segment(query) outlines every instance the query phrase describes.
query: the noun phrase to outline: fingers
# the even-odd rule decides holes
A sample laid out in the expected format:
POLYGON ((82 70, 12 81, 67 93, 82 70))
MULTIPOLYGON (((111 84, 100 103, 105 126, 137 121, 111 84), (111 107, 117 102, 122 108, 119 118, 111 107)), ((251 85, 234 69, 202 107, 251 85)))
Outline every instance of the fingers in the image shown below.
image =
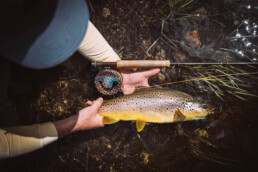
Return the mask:
POLYGON ((160 71, 160 69, 158 68, 156 68, 151 70, 145 71, 144 70, 143 75, 148 78, 149 77, 150 77, 159 73, 160 71))
POLYGON ((95 101, 92 106, 93 108, 98 110, 102 104, 103 102, 103 98, 99 97, 101 98, 99 98, 96 100, 95 101))
POLYGON ((95 100, 93 101, 87 101, 86 104, 91 105, 92 105, 97 101, 95 100))
POLYGON ((86 104, 89 105, 93 105, 93 102, 91 101, 87 101, 86 104))

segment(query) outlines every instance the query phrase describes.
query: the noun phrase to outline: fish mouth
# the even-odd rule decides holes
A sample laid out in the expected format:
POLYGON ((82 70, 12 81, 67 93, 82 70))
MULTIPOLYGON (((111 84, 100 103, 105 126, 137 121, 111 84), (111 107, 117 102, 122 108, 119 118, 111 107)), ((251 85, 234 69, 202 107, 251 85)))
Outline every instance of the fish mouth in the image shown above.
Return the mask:
POLYGON ((216 113, 212 110, 210 111, 205 111, 201 114, 203 115, 201 116, 196 117, 196 119, 207 119, 212 118, 210 119, 214 118, 215 114, 216 113))
POLYGON ((191 119, 196 120, 204 119, 206 117, 204 116, 196 116, 191 119))
POLYGON ((209 114, 209 112, 210 111, 206 110, 202 112, 199 117, 202 117, 203 118, 209 114))
POLYGON ((192 118, 195 120, 205 119, 207 116, 214 116, 214 111, 212 110, 208 111, 210 110, 206 110, 204 111, 199 115, 201 116, 196 116, 192 118))

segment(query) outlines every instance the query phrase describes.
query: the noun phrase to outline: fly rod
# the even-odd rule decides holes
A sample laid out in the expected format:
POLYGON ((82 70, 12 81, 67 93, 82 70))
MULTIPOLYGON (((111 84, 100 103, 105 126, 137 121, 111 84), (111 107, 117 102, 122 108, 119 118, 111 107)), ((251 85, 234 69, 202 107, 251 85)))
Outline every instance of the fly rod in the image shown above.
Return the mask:
POLYGON ((171 62, 168 60, 119 60, 121 61, 113 62, 92 62, 91 65, 92 67, 97 68, 101 67, 105 67, 116 68, 114 67, 121 68, 134 68, 141 67, 145 68, 160 67, 169 67, 174 65, 178 66, 183 65, 189 66, 200 65, 258 65, 258 62, 171 62))
POLYGON ((177 66, 183 65, 187 66, 200 65, 258 65, 258 62, 181 62, 171 62, 168 60, 119 60, 121 61, 113 62, 93 62, 91 63, 92 67, 97 68, 103 68, 105 69, 99 71, 99 72, 96 76, 94 81, 96 87, 99 92, 105 95, 113 95, 117 93, 121 90, 122 82, 123 82, 121 74, 116 70, 111 69, 114 68, 143 68, 164 67, 168 67, 176 65, 177 66))

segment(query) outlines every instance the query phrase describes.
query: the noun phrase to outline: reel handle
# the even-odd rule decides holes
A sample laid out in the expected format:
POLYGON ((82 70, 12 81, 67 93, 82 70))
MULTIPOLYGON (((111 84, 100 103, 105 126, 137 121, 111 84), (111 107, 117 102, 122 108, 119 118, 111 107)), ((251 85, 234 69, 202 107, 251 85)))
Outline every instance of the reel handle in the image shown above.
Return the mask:
POLYGON ((119 60, 121 61, 117 61, 117 67, 120 68, 136 68, 141 67, 145 68, 162 67, 169 67, 170 65, 170 61, 168 60, 119 60))

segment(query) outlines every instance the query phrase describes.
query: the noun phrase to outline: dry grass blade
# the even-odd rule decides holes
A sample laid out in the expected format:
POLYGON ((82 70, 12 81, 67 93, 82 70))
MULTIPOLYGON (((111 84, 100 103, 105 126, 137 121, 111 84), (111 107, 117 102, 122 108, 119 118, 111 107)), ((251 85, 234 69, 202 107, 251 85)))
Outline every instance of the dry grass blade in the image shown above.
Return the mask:
POLYGON ((231 91, 227 90, 228 93, 242 100, 247 101, 246 99, 238 95, 231 91))
POLYGON ((247 96, 258 97, 258 96, 251 93, 245 91, 243 92, 236 91, 235 93, 238 94, 246 95, 247 96))
MULTIPOLYGON (((194 89, 198 88, 200 92, 208 91, 209 92, 213 92, 219 99, 224 100, 223 96, 225 95, 225 91, 233 96, 246 101, 246 99, 242 96, 250 96, 257 97, 257 96, 245 90, 244 88, 251 88, 251 86, 249 85, 243 84, 243 81, 237 77, 233 76, 234 75, 245 75, 249 76, 253 73, 248 73, 244 70, 238 67, 234 66, 226 66, 228 67, 217 65, 212 65, 211 67, 195 66, 188 67, 184 66, 189 70, 187 73, 191 73, 192 76, 197 76, 202 79, 199 81, 203 81, 203 84, 198 84, 198 86, 193 82, 194 83, 189 85, 196 88, 194 89), (204 87, 199 85, 207 85, 208 90, 204 87), (221 75, 217 75, 217 73, 223 74, 221 75), (224 77, 217 77, 219 76, 226 76, 224 77), (241 73, 236 73, 239 72, 241 73)), ((193 77, 189 78, 188 75, 182 75, 189 80, 190 79, 195 78, 193 77)))

